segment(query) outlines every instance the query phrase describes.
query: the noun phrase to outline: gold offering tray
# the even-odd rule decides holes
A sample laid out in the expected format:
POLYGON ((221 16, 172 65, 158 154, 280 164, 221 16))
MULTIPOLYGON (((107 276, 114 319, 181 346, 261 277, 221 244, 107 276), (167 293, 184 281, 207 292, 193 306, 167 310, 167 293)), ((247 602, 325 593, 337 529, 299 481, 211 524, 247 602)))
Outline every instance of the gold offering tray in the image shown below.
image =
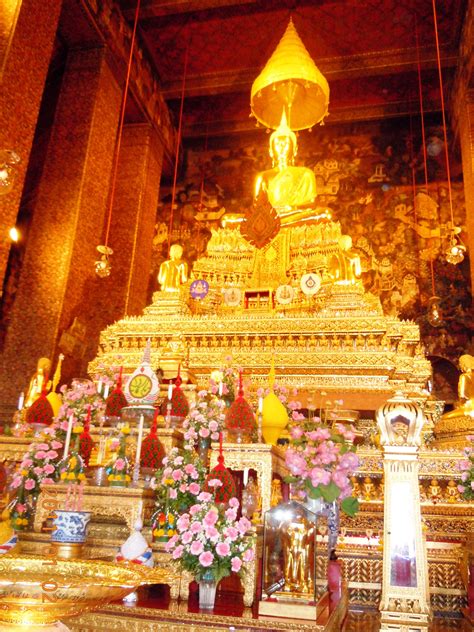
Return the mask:
POLYGON ((0 621, 12 626, 19 626, 29 630, 31 626, 52 624, 63 618, 93 610, 111 601, 123 598, 142 584, 161 583, 168 578, 169 572, 160 569, 154 570, 137 566, 127 566, 102 561, 80 560, 64 560, 42 556, 17 556, 3 555, 0 561, 0 621))

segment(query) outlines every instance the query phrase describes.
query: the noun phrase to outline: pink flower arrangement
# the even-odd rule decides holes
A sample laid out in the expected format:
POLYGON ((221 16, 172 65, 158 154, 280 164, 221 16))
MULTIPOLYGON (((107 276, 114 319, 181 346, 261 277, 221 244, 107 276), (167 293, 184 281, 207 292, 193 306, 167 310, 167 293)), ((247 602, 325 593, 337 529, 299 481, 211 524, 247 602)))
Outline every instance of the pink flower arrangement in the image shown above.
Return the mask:
MULTIPOLYGON (((231 499, 231 512, 215 504, 213 496, 209 494, 191 507, 188 513, 183 514, 177 521, 177 534, 170 539, 166 545, 167 550, 172 554, 173 559, 178 560, 182 568, 193 574, 197 581, 201 580, 204 574, 208 575, 210 570, 216 583, 232 572, 241 573, 243 564, 254 559, 254 537, 247 534, 252 524, 244 516, 237 521, 236 516, 239 503, 235 497, 231 499)), ((221 483, 216 480, 216 485, 221 483)))
POLYGON ((306 421, 293 425, 290 432, 291 438, 290 445, 286 452, 286 463, 292 475, 287 479, 298 491, 302 498, 308 497, 314 499, 321 498, 328 503, 340 498, 342 511, 352 516, 358 511, 358 500, 352 496, 352 485, 350 479, 360 464, 353 445, 354 435, 353 429, 347 429, 343 424, 337 424, 332 428, 323 425, 316 417, 311 423, 306 421))
POLYGON ((474 442, 474 436, 470 435, 467 438, 471 445, 470 445, 464 449, 464 455, 466 458, 458 462, 458 468, 461 473, 461 482, 458 486, 458 489, 465 499, 471 501, 474 499, 474 449, 472 445, 474 442))
POLYGON ((155 473, 155 486, 157 493, 157 504, 163 510, 181 513, 196 503, 201 494, 206 472, 205 468, 201 462, 190 449, 185 450, 182 455, 177 448, 173 448, 169 454, 162 460, 162 468, 155 473))
POLYGON ((70 389, 65 385, 61 386, 62 404, 58 416, 50 426, 35 436, 22 461, 13 479, 11 487, 31 497, 34 503, 40 491, 42 484, 51 484, 59 478, 59 465, 63 454, 64 442, 70 416, 74 418, 75 425, 80 424, 86 417, 88 408, 90 404, 92 419, 101 414, 105 406, 102 395, 98 394, 94 383, 88 380, 74 380, 70 389))
POLYGON ((219 433, 223 428, 225 417, 225 402, 210 391, 203 390, 198 392, 196 401, 191 404, 190 410, 183 423, 184 432, 184 437, 189 447, 193 447, 198 443, 200 439, 207 439, 215 441, 219 440, 219 433))

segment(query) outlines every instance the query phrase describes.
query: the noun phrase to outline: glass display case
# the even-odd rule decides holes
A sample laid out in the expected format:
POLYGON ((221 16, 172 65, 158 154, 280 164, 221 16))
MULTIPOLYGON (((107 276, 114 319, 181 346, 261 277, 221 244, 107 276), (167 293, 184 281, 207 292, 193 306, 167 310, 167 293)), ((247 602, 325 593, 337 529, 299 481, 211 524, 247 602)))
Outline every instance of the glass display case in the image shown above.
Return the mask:
POLYGON ((262 576, 262 595, 259 606, 259 615, 263 615, 309 619, 316 620, 318 596, 326 590, 326 564, 318 562, 318 556, 327 558, 327 544, 317 544, 317 515, 299 502, 293 500, 281 503, 265 513, 262 576))

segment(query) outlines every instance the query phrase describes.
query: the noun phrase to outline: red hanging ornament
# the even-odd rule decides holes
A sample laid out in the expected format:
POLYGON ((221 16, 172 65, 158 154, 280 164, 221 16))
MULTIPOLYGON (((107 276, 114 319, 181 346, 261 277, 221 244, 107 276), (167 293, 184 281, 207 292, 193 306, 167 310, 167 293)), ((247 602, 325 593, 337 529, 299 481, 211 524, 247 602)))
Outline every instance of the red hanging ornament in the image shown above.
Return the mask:
POLYGON ((156 409, 149 435, 143 440, 141 451, 140 464, 142 468, 148 468, 153 470, 157 470, 161 467, 163 459, 165 455, 165 449, 157 435, 157 419, 160 411, 156 409))
POLYGON ((236 487, 234 479, 230 471, 225 467, 222 446, 222 433, 220 433, 220 445, 219 450, 218 463, 209 473, 206 478, 204 485, 204 491, 214 494, 216 502, 226 504, 231 498, 236 496, 236 487), (221 481, 222 485, 218 487, 209 486, 209 482, 216 479, 221 481))
POLYGON ((238 395, 226 412, 225 422, 225 426, 230 434, 236 437, 238 442, 251 442, 254 434, 256 433, 256 423, 255 416, 251 407, 244 397, 242 378, 242 371, 239 372, 239 388, 238 395))
POLYGON ((124 407, 128 406, 128 403, 122 389, 122 379, 123 367, 120 367, 119 375, 115 389, 112 392, 108 397, 106 401, 105 415, 108 417, 120 417, 121 411, 124 407))
POLYGON ((83 431, 80 435, 79 440, 79 453, 83 459, 86 468, 89 464, 90 457, 94 446, 93 440, 90 433, 91 407, 89 404, 83 431))
MULTIPOLYGON (((49 426, 52 422, 54 416, 54 412, 50 402, 47 398, 46 387, 44 386, 41 394, 28 409, 26 415, 26 419, 27 423, 42 426, 49 426)), ((45 377, 45 386, 48 381, 48 375, 45 377)))
POLYGON ((183 419, 189 414, 189 403, 186 396, 181 388, 182 380, 180 374, 180 365, 178 366, 178 373, 172 391, 171 400, 164 400, 161 407, 161 414, 165 417, 168 413, 167 406, 169 401, 171 401, 171 416, 183 419))

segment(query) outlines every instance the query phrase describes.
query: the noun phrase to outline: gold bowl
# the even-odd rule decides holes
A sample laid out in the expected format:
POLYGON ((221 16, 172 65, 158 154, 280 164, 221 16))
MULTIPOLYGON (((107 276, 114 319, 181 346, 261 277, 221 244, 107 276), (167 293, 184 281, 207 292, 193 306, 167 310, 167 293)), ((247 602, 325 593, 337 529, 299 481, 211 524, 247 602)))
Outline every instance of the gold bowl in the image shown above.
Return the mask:
POLYGON ((161 569, 151 569, 138 565, 123 565, 97 560, 65 560, 52 557, 23 555, 17 556, 4 555, 0 557, 0 622, 19 627, 39 626, 56 623, 61 619, 96 609, 114 600, 121 599, 141 585, 164 582, 171 574, 161 569))

